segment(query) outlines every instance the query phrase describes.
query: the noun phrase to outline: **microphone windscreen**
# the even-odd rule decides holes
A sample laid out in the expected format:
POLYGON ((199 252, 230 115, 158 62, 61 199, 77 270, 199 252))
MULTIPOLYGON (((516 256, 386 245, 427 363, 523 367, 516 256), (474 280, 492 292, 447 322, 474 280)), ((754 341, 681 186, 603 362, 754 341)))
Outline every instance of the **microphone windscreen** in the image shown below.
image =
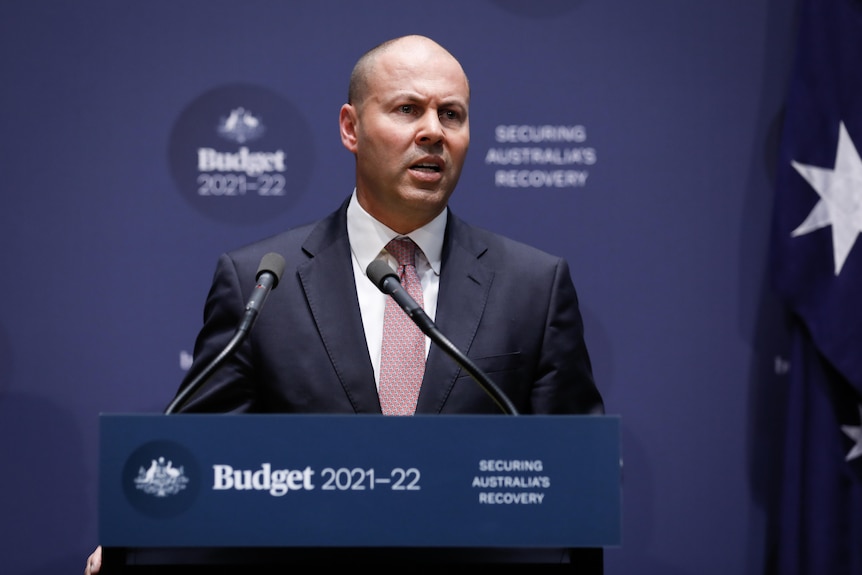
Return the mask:
POLYGON ((284 258, 279 253, 271 252, 262 257, 255 279, 259 280, 262 274, 267 272, 273 274, 275 278, 273 285, 273 289, 277 286, 284 272, 286 265, 284 258))
POLYGON ((379 259, 374 259, 368 266, 366 270, 367 277, 382 291, 384 291, 383 283, 386 278, 390 276, 394 277, 397 281, 398 277, 394 270, 383 260, 379 259))

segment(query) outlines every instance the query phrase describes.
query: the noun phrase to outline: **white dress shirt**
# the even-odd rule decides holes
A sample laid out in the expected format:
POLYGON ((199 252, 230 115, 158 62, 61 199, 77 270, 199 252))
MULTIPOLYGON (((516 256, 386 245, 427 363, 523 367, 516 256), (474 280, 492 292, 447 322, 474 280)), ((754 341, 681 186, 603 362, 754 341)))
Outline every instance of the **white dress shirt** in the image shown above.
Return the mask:
MULTIPOLYGON (((385 246, 393 239, 401 236, 374 218, 360 206, 354 189, 347 211, 347 227, 356 287, 369 355, 374 369, 375 381, 379 384, 379 372, 382 343, 383 320, 386 298, 391 296, 383 294, 367 277, 365 271, 372 261, 382 257, 396 270, 398 261, 384 250, 385 246)), ((435 320, 443 240, 448 214, 448 208, 430 222, 407 235, 421 250, 416 257, 416 270, 422 285, 424 310, 431 320, 435 320)), ((430 339, 426 336, 426 355, 430 346, 430 339)))

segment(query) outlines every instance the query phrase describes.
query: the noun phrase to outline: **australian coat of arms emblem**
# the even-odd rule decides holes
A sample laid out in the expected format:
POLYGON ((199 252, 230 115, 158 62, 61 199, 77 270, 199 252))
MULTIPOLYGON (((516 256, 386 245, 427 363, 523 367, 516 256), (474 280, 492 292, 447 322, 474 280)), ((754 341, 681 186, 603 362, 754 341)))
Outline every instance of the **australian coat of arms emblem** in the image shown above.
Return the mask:
POLYGON ((189 480, 184 473, 183 467, 174 467, 171 460, 166 462, 164 457, 159 457, 158 460, 153 459, 148 469, 140 466, 138 474, 134 481, 137 488, 150 495, 157 497, 165 497, 176 494, 185 488, 189 480))

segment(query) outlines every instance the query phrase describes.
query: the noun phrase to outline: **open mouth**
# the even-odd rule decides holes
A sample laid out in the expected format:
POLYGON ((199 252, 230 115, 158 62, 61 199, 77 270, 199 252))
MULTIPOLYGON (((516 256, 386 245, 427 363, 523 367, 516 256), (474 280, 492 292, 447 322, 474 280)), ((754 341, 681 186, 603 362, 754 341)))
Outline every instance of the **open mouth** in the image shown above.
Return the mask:
POLYGON ((436 173, 441 171, 441 167, 439 165, 431 163, 420 163, 412 166, 411 167, 412 170, 424 171, 429 172, 434 172, 436 173))
POLYGON ((426 156, 410 166, 410 169, 419 172, 431 174, 440 173, 444 166, 444 161, 440 158, 433 156, 426 156))

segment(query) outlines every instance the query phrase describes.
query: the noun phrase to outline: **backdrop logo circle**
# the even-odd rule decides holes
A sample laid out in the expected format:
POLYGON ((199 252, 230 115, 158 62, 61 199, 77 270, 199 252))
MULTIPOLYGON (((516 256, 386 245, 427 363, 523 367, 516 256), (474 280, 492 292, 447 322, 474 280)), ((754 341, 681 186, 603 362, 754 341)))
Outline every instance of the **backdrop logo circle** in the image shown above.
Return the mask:
POLYGON ((210 218, 229 223, 252 224, 268 220, 288 210, 307 187, 314 162, 311 132, 304 117, 287 99, 264 87, 244 84, 233 84, 218 87, 204 93, 190 103, 176 121, 170 137, 169 158, 171 174, 182 196, 198 210, 210 218))
POLYGON ((124 466, 122 476, 123 490, 128 501, 139 512, 150 517, 165 518, 177 516, 191 507, 200 491, 203 480, 197 461, 188 449, 174 442, 166 441, 153 441, 142 445, 131 454, 124 466))

